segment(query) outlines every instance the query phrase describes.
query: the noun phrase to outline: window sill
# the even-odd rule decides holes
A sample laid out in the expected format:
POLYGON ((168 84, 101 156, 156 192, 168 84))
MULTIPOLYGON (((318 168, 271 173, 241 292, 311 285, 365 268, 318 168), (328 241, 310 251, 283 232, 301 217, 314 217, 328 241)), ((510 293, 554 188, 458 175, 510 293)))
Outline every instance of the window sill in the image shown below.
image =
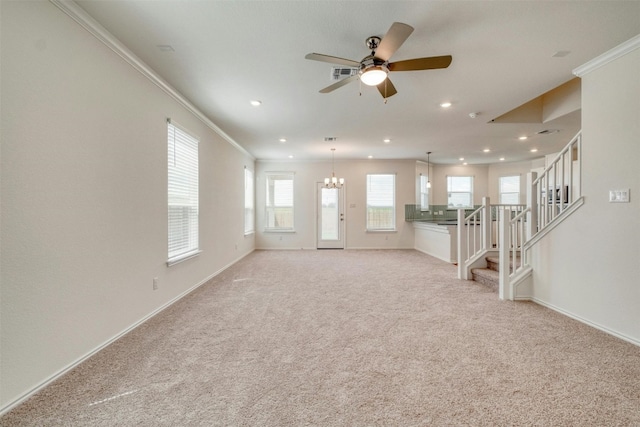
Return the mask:
POLYGON ((262 231, 265 233, 296 233, 296 231, 292 229, 281 229, 283 230, 277 229, 266 229, 262 231))
POLYGON ((367 233, 397 233, 397 229, 393 229, 375 230, 370 230, 368 229, 364 231, 367 233))
POLYGON ((187 260, 198 256, 203 251, 198 249, 198 250, 193 251, 170 259, 166 261, 167 267, 169 267, 187 260))
POLYGON ((250 232, 245 232, 244 235, 246 237, 252 235, 256 234, 255 233, 255 231, 248 231, 250 232))

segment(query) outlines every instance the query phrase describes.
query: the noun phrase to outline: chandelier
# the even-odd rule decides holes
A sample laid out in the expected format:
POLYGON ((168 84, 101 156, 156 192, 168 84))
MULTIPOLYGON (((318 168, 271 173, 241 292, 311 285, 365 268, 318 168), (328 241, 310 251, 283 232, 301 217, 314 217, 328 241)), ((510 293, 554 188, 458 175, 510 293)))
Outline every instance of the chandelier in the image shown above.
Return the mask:
POLYGON ((332 154, 332 173, 331 178, 325 178, 324 180, 324 184, 326 188, 341 188, 344 184, 344 178, 336 178, 334 170, 334 162, 335 148, 331 148, 332 154))

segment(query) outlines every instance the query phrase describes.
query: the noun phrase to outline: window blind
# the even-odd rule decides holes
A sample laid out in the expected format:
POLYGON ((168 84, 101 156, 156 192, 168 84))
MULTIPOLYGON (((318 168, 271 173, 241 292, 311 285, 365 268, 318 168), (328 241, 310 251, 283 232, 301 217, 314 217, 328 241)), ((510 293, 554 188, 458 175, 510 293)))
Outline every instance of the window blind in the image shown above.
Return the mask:
POLYGON ((514 176, 505 176, 499 178, 499 186, 500 204, 520 204, 520 178, 519 174, 514 176))
POLYGON ((245 167, 244 174, 245 191, 244 214, 244 233, 247 234, 253 233, 255 229, 254 226, 255 221, 254 198, 254 176, 253 171, 245 167))
POLYGON ((448 203, 448 208, 473 208, 473 176, 448 176, 447 179, 448 203))
POLYGON ((395 174, 367 174, 367 188, 366 193, 367 207, 366 228, 370 231, 395 230, 395 174))
POLYGON ((266 214, 265 229, 270 230, 285 230, 289 231, 294 229, 294 177, 293 173, 274 173, 266 175, 266 214))
POLYGON ((199 201, 198 162, 198 140, 168 121, 168 263, 170 264, 193 255, 199 251, 198 208, 199 201))
POLYGON ((419 202, 421 211, 429 211, 429 190, 427 185, 428 181, 428 176, 422 175, 420 177, 420 198, 419 202))

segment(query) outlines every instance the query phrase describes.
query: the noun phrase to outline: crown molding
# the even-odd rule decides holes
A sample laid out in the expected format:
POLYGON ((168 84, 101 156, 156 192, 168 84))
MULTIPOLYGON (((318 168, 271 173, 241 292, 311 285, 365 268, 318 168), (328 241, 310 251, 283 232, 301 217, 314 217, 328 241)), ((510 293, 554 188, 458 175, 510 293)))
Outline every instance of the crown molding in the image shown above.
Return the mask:
POLYGON ((573 74, 579 77, 581 77, 615 60, 640 47, 640 34, 619 45, 581 66, 574 69, 573 74))
POLYGON ((221 137, 244 154, 255 160, 254 156, 205 116, 200 110, 162 78, 153 70, 79 6, 73 0, 48 0, 75 21, 92 35, 124 60, 136 70, 156 85, 221 137))

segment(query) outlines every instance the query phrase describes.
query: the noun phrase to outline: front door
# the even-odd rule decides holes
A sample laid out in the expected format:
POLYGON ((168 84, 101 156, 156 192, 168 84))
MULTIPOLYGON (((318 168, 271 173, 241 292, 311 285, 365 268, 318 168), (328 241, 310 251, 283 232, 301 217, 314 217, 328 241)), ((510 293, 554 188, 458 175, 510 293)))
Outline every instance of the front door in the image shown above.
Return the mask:
POLYGON ((344 249, 344 212, 343 208, 344 202, 344 185, 341 189, 335 188, 326 188, 323 183, 318 183, 317 190, 317 222, 318 226, 317 233, 317 249, 344 249))

